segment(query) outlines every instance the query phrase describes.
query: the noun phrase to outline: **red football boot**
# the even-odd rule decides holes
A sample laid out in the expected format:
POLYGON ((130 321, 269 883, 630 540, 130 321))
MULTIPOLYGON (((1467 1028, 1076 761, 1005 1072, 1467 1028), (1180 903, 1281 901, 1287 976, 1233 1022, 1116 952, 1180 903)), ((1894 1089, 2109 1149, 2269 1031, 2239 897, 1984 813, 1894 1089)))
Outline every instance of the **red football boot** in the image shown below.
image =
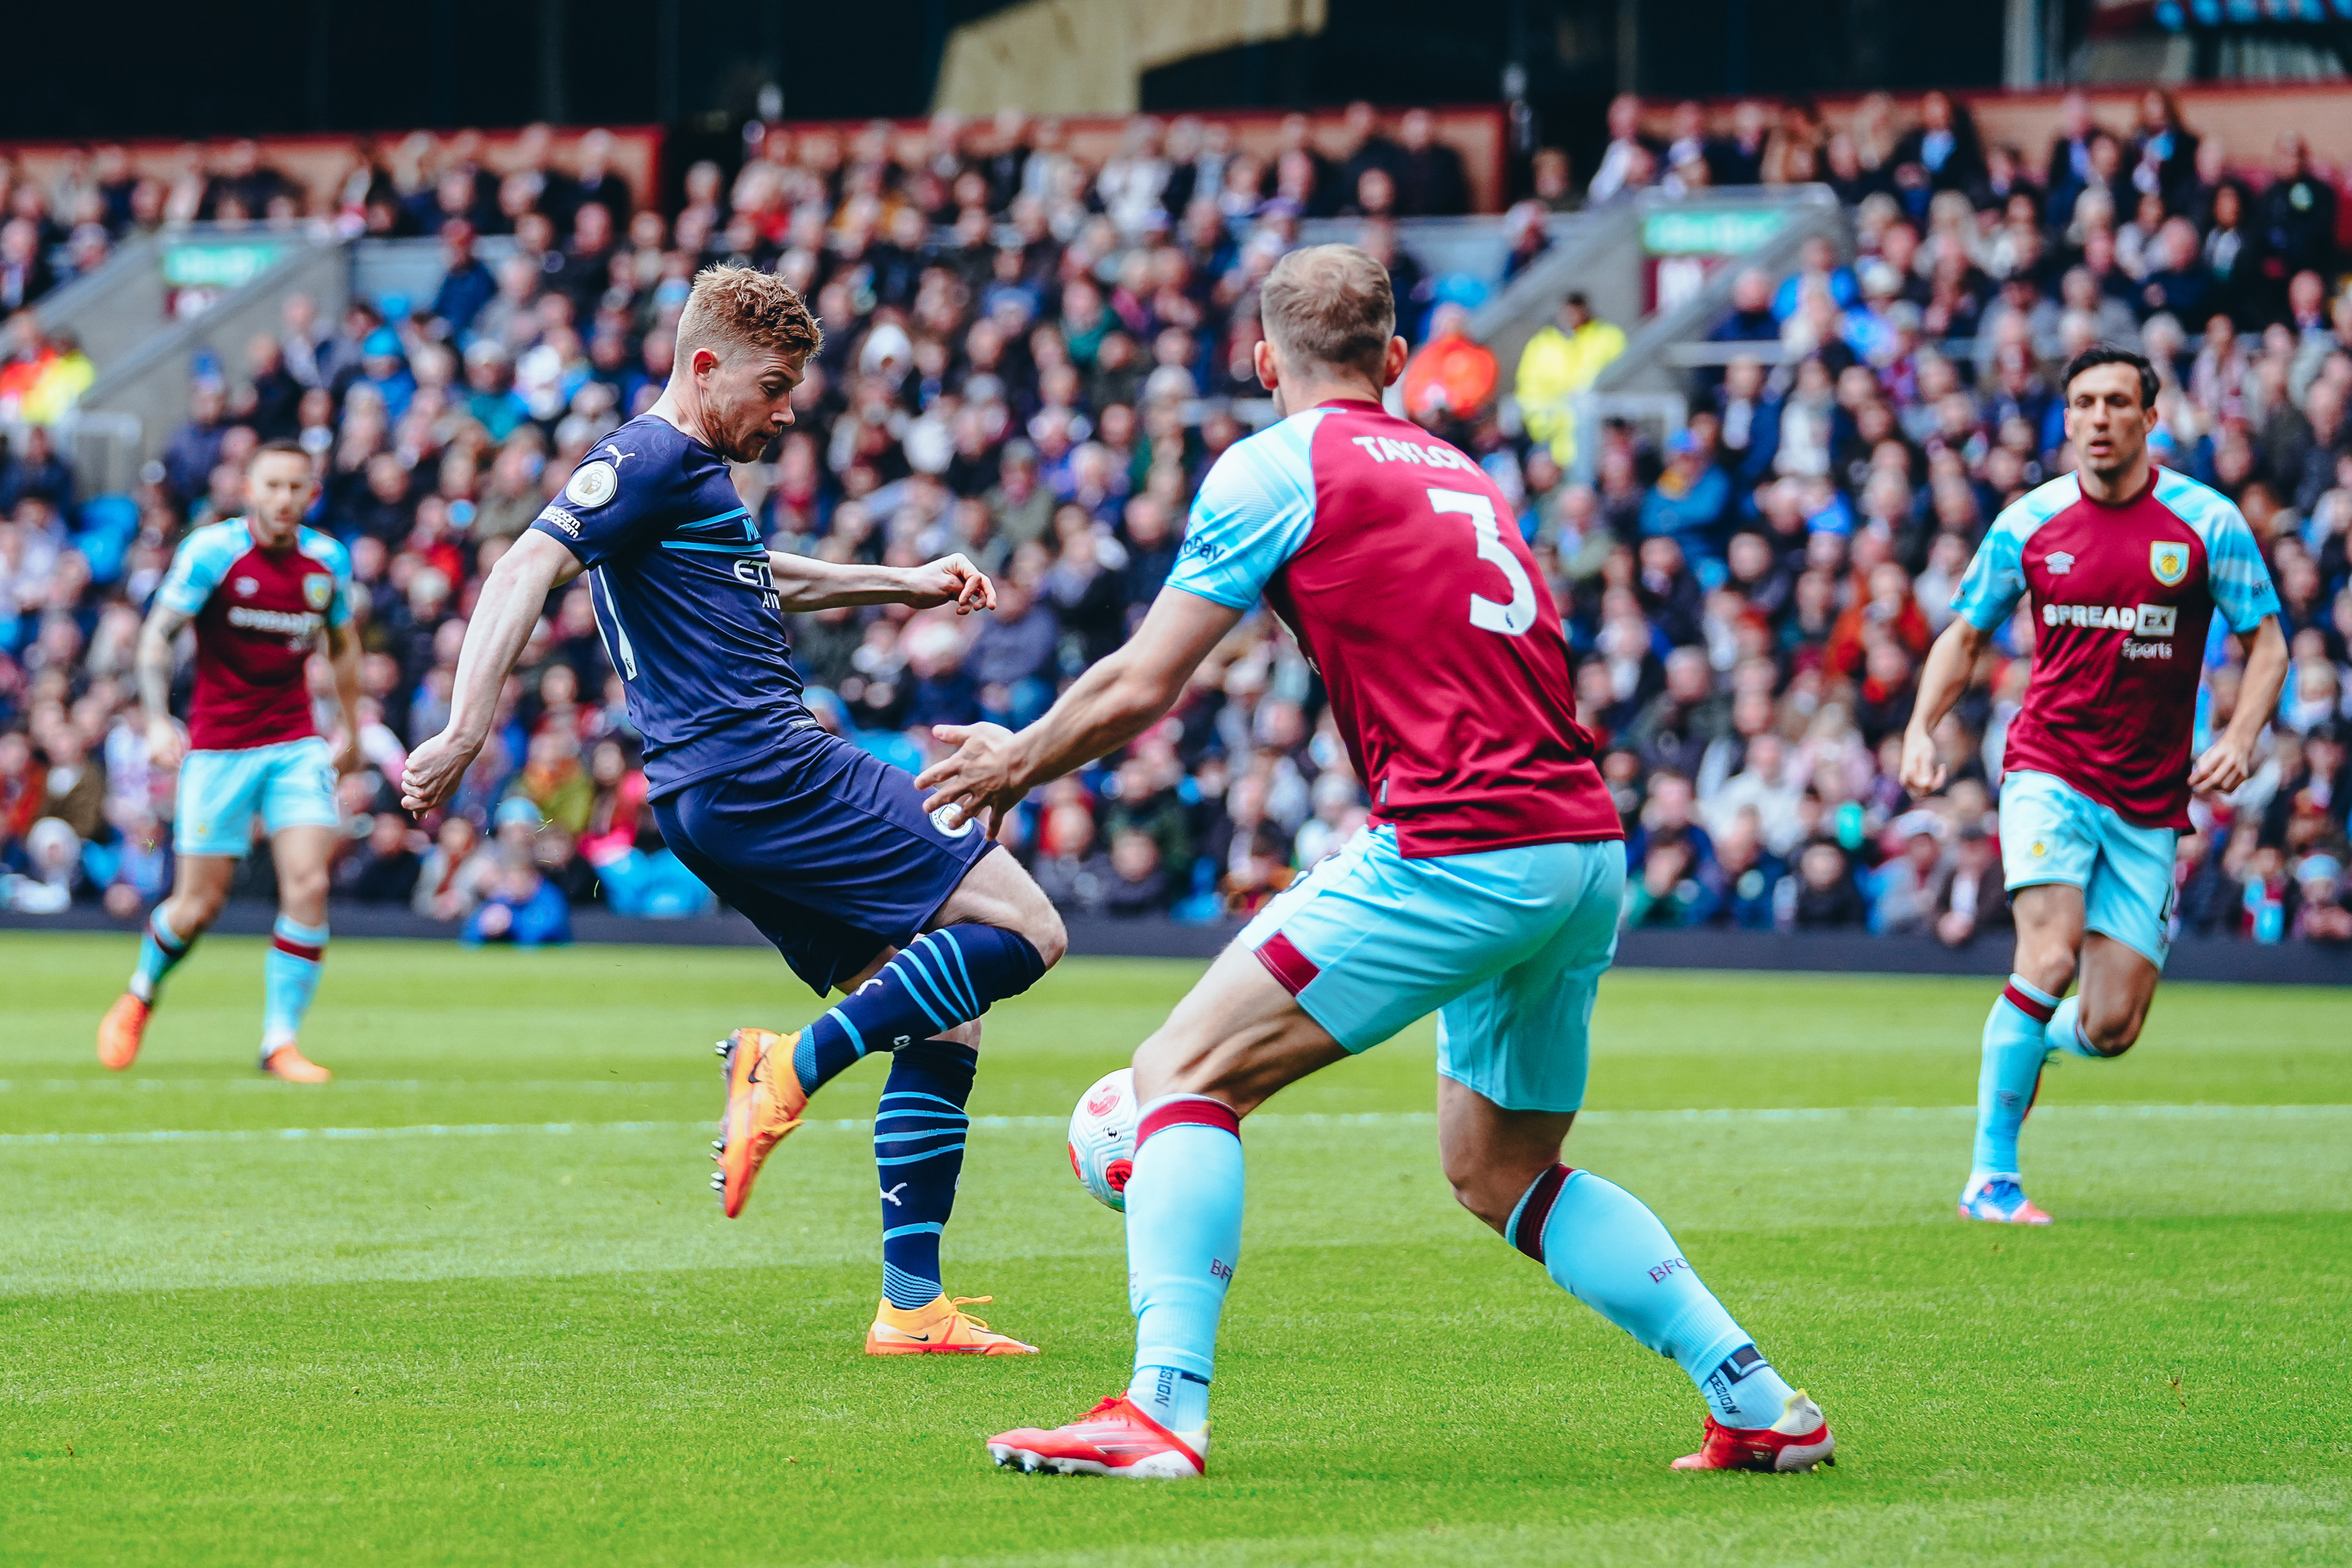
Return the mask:
POLYGON ((1817 1464, 1834 1465, 1835 1440, 1819 1406, 1800 1389, 1789 1396, 1781 1418, 1767 1428, 1732 1428, 1722 1426, 1710 1415, 1706 1421, 1704 1441, 1699 1452, 1675 1459, 1671 1468, 1679 1470, 1738 1469, 1770 1472, 1809 1471, 1817 1464))
POLYGON ((1204 1474, 1208 1428, 1180 1435, 1160 1425, 1121 1394, 1105 1399, 1077 1421, 1052 1429, 1021 1428, 999 1434, 987 1440, 988 1452, 998 1465, 1031 1472, 1043 1471, 1146 1479, 1191 1479, 1204 1474))

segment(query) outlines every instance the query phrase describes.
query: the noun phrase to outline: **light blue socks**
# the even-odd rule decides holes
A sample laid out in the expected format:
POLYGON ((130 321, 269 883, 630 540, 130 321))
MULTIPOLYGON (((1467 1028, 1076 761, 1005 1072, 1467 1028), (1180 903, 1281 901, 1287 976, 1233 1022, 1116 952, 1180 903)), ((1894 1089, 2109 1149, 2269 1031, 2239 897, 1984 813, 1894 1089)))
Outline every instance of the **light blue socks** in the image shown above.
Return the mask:
POLYGON ((1221 1102, 1200 1096, 1164 1096, 1142 1109, 1131 1176, 1125 1191, 1129 1260, 1130 1303, 1138 1321, 1138 1342, 1129 1399, 1164 1427, 1180 1433, 1198 1432, 1205 1424, 1218 1323, 1240 1248, 1244 1181, 1238 1116, 1221 1102))
POLYGON ((282 915, 275 922, 272 945, 265 958, 265 1008, 261 1058, 264 1062, 277 1050, 296 1040, 320 977, 323 952, 331 933, 328 925, 309 926, 282 915))
MULTIPOLYGON (((2034 1101, 2042 1070, 2052 1045, 2053 1020, 2060 1009, 2059 999, 2013 974, 1990 1013, 1983 1031, 1977 1126, 1970 1178, 2019 1173, 2017 1144, 2022 1124, 2034 1101)), ((2074 1036, 2074 1012, 2067 1012, 2068 1035, 2074 1036)))
POLYGON ((1531 1184, 1506 1228, 1507 1239, 1541 1263, 1555 1282, 1647 1347, 1674 1359, 1698 1389, 1717 1422, 1728 1427, 1768 1427, 1781 1417, 1790 1388, 1692 1269, 1660 1220, 1633 1194, 1591 1173, 1556 1166, 1531 1184))

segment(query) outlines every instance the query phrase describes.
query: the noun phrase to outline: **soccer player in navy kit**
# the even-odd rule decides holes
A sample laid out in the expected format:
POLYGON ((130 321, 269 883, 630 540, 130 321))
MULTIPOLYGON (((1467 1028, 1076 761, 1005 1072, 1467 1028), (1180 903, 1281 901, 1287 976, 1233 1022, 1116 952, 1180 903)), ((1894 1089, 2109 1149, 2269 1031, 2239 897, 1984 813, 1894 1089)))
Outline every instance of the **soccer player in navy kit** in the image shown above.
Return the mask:
POLYGON ((600 443, 486 580, 463 646, 448 727, 411 754, 402 792, 405 808, 420 812, 448 800, 487 737, 499 690, 554 588, 585 573, 606 653, 624 679, 632 722, 644 737, 649 801, 669 846, 713 891, 752 920, 819 996, 837 988, 849 995, 797 1035, 740 1029, 721 1045, 729 1092, 714 1182, 730 1218, 740 1214, 764 1157, 798 1125, 811 1092, 870 1051, 893 1055, 875 1129, 883 1219, 884 1294, 866 1343, 869 1354, 1030 1354, 1034 1347, 988 1329, 941 1290, 939 1251, 964 1151, 981 1016, 994 1000, 1027 989, 1065 951, 1060 917, 1024 871, 966 821, 927 815, 911 778, 824 731, 807 711, 780 615, 848 604, 954 605, 960 615, 993 606, 993 585, 960 554, 911 569, 840 565, 766 550, 726 465, 753 460, 793 420, 789 401, 822 334, 796 291, 754 268, 714 267, 699 275, 679 321, 671 381, 654 407, 600 443))

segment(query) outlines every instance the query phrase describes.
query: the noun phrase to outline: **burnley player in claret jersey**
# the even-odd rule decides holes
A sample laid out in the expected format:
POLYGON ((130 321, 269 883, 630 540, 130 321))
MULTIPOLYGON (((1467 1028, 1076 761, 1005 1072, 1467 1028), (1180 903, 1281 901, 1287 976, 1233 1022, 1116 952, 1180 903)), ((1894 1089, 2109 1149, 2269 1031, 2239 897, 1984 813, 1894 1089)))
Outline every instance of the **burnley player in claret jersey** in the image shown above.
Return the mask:
POLYGON ((196 529, 180 542, 142 629, 136 662, 152 766, 178 771, 174 821, 175 888, 150 915, 135 973, 98 1030, 97 1053, 104 1066, 121 1071, 136 1059, 163 982, 219 913, 257 820, 269 835, 281 905, 265 967, 265 1008, 258 1058, 261 1070, 288 1082, 321 1082, 331 1075, 301 1052, 296 1040, 316 988, 327 940, 328 861, 339 838, 336 776, 358 766, 359 645, 351 623, 349 557, 336 540, 300 524, 319 488, 310 455, 290 441, 262 445, 247 466, 247 515, 196 529), (327 653, 342 727, 334 749, 316 732, 305 675, 309 657, 327 653), (192 624, 195 645, 194 686, 184 736, 169 711, 176 637, 192 624))
POLYGON ((2021 709, 2007 728, 1999 803, 2001 853, 2018 928, 2014 971, 1984 1027, 1976 1144, 1958 1211, 1966 1218, 2040 1226, 2051 1218, 2024 1195, 2016 1148, 2045 1062, 2056 1051, 2097 1061, 2119 1057, 2137 1040, 2168 955, 2173 910, 2175 849, 2193 791, 2229 792, 2247 779, 2288 668, 2277 596, 2249 525, 2228 498, 2177 473, 2153 466, 2147 450, 2158 381, 2145 358, 2118 349, 2095 347, 2074 359, 2064 374, 2066 430, 2079 469, 2038 487, 2000 514, 1976 555, 1953 601, 1958 616, 1931 649, 1905 742, 1903 780, 1915 796, 1936 792, 1946 780, 1931 732, 1961 695, 1994 632, 2028 600, 2034 665, 2021 709), (2199 757, 2193 754, 2199 687, 2214 615, 2249 648, 2231 722, 2199 757))
POLYGON ((1385 269, 1360 248, 1333 245, 1287 254, 1264 281, 1255 368, 1285 417, 1224 453, 1203 481, 1177 566, 1131 641, 1080 677, 1042 720, 1015 736, 991 725, 940 731, 962 748, 926 774, 935 808, 1003 821, 1028 790, 1129 742, 1167 712, 1199 664, 1263 597, 1320 673, 1350 759, 1373 800, 1368 829, 1265 907, 1134 1057, 1140 1118, 1125 1198, 1137 1349, 1129 1385, 1070 1425, 1003 1432, 987 1443, 996 1462, 1030 1470, 1175 1479, 1203 1473, 1215 1335, 1242 1241, 1244 1117, 1286 1085, 1439 1013, 1439 1144, 1458 1201, 1579 1299, 1687 1373, 1707 1407, 1702 1447, 1675 1469, 1802 1470, 1831 1458, 1834 1443, 1818 1406, 1782 1380, 1643 1203, 1599 1176, 1559 1164, 1563 1140, 1585 1093, 1591 1008, 1612 955, 1626 873, 1622 827, 1575 712, 1562 623, 1505 497, 1474 460, 1381 407, 1405 361, 1385 269))
POLYGON ((823 729, 805 706, 781 615, 836 606, 893 603, 974 612, 994 605, 993 585, 960 554, 911 569, 831 563, 767 549, 727 465, 755 460, 793 419, 790 399, 822 337, 798 293, 758 269, 720 266, 698 275, 677 323, 671 380, 654 406, 600 442, 486 580, 463 644, 448 726, 410 755, 403 804, 420 812, 446 801, 488 737, 501 687, 556 586, 583 576, 634 725, 644 737, 648 804, 669 847, 711 890, 751 919, 814 991, 849 994, 797 1034, 743 1028, 719 1045, 728 1091, 713 1182, 728 1218, 740 1216, 767 1155, 800 1124, 811 1094, 869 1052, 891 1059, 875 1122, 884 1291, 865 1343, 870 1354, 1030 1354, 1034 1348, 990 1328, 941 1289, 940 1246, 962 1164, 982 1015, 994 1000, 1026 990, 1065 950, 1060 917, 1025 871, 971 826, 928 816, 910 776, 823 729))

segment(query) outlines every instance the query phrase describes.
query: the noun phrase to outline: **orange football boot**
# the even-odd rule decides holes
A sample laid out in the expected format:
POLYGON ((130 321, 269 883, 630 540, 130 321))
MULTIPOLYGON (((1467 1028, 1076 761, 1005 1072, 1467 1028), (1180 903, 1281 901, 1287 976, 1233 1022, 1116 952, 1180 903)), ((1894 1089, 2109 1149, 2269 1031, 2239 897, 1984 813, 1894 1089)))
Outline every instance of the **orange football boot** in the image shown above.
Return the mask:
POLYGON ((152 1010, 152 1004, 127 991, 121 996, 103 1017, 98 1030, 96 1050, 101 1065, 113 1071, 124 1071, 133 1064, 142 1043, 144 1029, 152 1010))
POLYGON ((883 1298, 866 1342, 867 1354, 956 1354, 993 1355, 1038 1354, 1037 1348, 991 1330, 985 1322, 961 1310, 965 1305, 988 1303, 992 1297, 949 1298, 942 1294, 924 1307, 911 1311, 898 1309, 883 1298))
POLYGON ((773 1147, 799 1125, 809 1097, 801 1087, 792 1060, 798 1034, 783 1035, 754 1028, 739 1029, 718 1046, 728 1090, 719 1138, 714 1144, 714 1158, 721 1169, 711 1177, 727 1218, 735 1218, 742 1211, 761 1166, 773 1147))
POLYGON ((261 1071, 282 1081, 295 1083, 316 1084, 330 1082, 333 1075, 329 1069, 308 1060, 294 1043, 289 1042, 270 1051, 261 1063, 261 1071))

